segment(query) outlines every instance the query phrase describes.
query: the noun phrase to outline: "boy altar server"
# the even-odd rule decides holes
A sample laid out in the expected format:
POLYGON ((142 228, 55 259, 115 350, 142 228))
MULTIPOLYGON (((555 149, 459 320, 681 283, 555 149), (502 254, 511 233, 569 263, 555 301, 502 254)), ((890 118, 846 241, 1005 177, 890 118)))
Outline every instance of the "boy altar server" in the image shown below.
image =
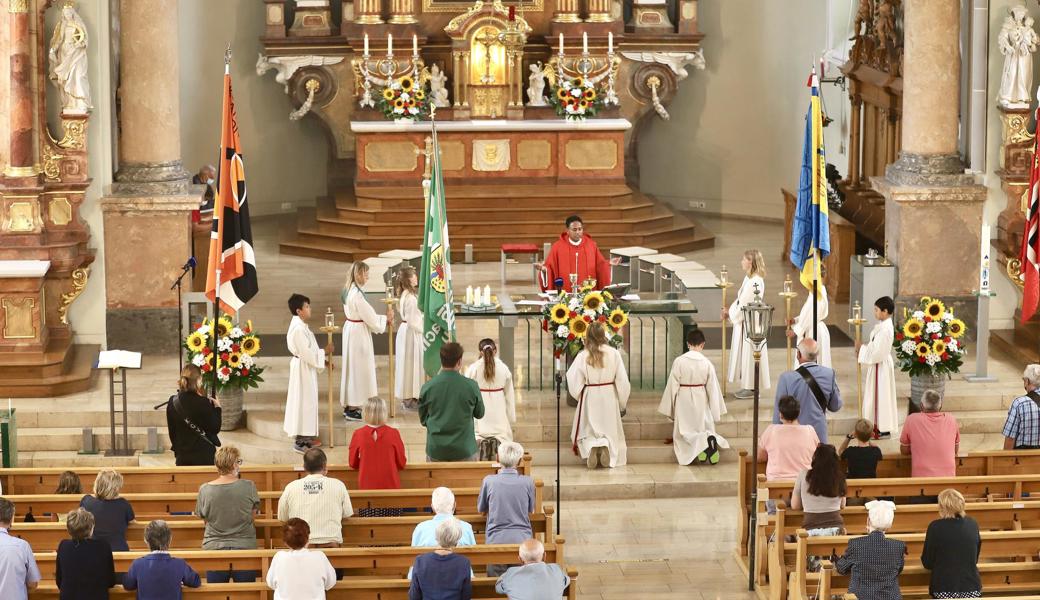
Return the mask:
POLYGON ((687 335, 688 352, 675 359, 657 411, 674 420, 673 437, 673 447, 677 461, 682 465, 688 465, 695 461, 717 464, 720 458, 719 448, 729 448, 728 442, 714 431, 714 425, 727 411, 714 366, 702 353, 705 343, 705 336, 701 330, 693 329, 687 335))
POLYGON ((334 350, 331 342, 323 349, 319 347, 315 337, 306 323, 311 316, 310 299, 300 294, 293 294, 288 300, 289 311, 293 314, 287 334, 287 345, 292 357, 290 362, 287 398, 283 428, 287 435, 295 438, 294 450, 302 454, 312 447, 319 446, 321 442, 317 439, 318 429, 318 386, 317 373, 323 370, 326 365, 326 359, 334 350))
POLYGON ((878 299, 874 305, 874 313, 879 322, 873 327, 868 344, 860 343, 856 349, 859 363, 865 365, 865 381, 861 417, 874 423, 874 439, 897 433, 899 427, 898 420, 894 366, 892 355, 894 336, 894 327, 892 318, 895 308, 893 298, 885 296, 878 299))

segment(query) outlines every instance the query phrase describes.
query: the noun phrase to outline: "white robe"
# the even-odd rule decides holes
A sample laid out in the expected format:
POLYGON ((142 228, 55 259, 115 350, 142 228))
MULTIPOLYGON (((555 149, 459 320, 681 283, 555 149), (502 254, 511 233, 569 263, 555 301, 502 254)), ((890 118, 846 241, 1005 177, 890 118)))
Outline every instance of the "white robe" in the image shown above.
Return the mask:
POLYGON ((318 384, 317 373, 324 370, 326 358, 324 349, 320 348, 313 333, 299 316, 293 316, 286 336, 288 349, 293 357, 290 361, 286 405, 283 429, 288 436, 318 436, 318 384))
POLYGON ((708 448, 708 436, 714 436, 720 448, 729 448, 728 442, 715 432, 714 425, 727 411, 713 364, 698 351, 691 350, 675 359, 657 411, 674 420, 673 435, 673 448, 677 461, 682 465, 690 465, 696 456, 708 448))
POLYGON ((495 357, 495 376, 493 380, 486 379, 484 375, 484 359, 481 358, 467 368, 465 373, 466 377, 475 380, 480 388, 485 410, 484 418, 475 419, 475 433, 477 438, 486 437, 497 437, 500 442, 513 441, 512 426, 516 421, 514 388, 511 373, 506 364, 495 357))
POLYGON ((871 333, 869 342, 861 346, 857 362, 864 365, 864 389, 861 417, 870 420, 880 432, 891 432, 893 438, 897 435, 899 427, 893 353, 894 327, 891 317, 876 324, 871 333))
POLYGON ((603 368, 596 368, 588 363, 588 352, 583 350, 577 354, 567 373, 567 389, 575 391, 579 399, 571 431, 572 442, 582 458, 587 459, 592 447, 608 447, 610 468, 627 464, 627 446, 620 413, 627 405, 630 392, 630 384, 621 354, 616 348, 604 347, 603 368))
POLYGON ((344 304, 345 320, 342 337, 342 359, 340 397, 340 406, 360 408, 367 399, 378 396, 378 390, 372 334, 384 333, 387 323, 386 315, 378 315, 366 299, 363 292, 356 286, 351 286, 344 304))
MULTIPOLYGON (((758 285, 759 294, 765 299, 764 279, 760 276, 755 275, 745 277, 735 299, 728 309, 730 320, 733 326, 731 338, 730 362, 729 366, 728 381, 733 382, 739 377, 741 389, 754 389, 754 369, 753 346, 746 338, 743 326, 744 319, 741 306, 752 303, 755 297, 754 290, 754 284, 758 285)), ((760 366, 760 389, 770 389, 770 377, 767 345, 761 353, 760 366)))
POLYGON ((423 365, 423 339, 424 317, 418 308, 418 300, 415 294, 408 291, 403 291, 400 298, 399 309, 402 319, 395 341, 395 353, 396 357, 395 370, 395 397, 401 399, 418 399, 421 388, 425 381, 423 365))
MULTIPOLYGON (((832 368, 830 335, 825 320, 828 315, 829 307, 828 296, 825 288, 821 283, 819 289, 821 293, 817 305, 817 318, 818 322, 817 331, 818 356, 816 362, 821 366, 832 368)), ((812 337, 812 294, 810 289, 803 307, 791 327, 796 336, 796 344, 800 342, 807 337, 812 337)), ((792 356, 793 364, 791 369, 796 369, 798 365, 797 356, 792 356)))

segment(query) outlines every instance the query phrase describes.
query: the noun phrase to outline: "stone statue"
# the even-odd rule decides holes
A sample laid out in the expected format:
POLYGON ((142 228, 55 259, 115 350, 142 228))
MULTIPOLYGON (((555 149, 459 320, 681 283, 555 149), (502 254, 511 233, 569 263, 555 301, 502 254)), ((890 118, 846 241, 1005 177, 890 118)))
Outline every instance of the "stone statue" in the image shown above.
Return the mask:
POLYGON ((544 96, 545 78, 541 61, 538 62, 530 65, 529 85, 527 92, 529 97, 528 106, 547 106, 544 96))
POLYGON ((1040 40, 1033 28, 1033 19, 1028 16, 1026 6, 1019 5, 1011 7, 998 37, 998 46, 1004 60, 1001 83, 997 100, 1000 105, 1011 107, 1028 107, 1031 97, 1030 93, 1032 74, 1032 53, 1036 51, 1040 40))
POLYGON ((448 91, 446 86, 447 82, 447 77, 437 64, 433 64, 430 73, 431 95, 434 106, 441 108, 450 106, 448 91))
POLYGON ((85 23, 76 11, 72 1, 68 0, 63 6, 60 19, 52 35, 48 56, 49 60, 49 78, 61 92, 62 114, 87 114, 91 109, 87 49, 88 41, 85 23))

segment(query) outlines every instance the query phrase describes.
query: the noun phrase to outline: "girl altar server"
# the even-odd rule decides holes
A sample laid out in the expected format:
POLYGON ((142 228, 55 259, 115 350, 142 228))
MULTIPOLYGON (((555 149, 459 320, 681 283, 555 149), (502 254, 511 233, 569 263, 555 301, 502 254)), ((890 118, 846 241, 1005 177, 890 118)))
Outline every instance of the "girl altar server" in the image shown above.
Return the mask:
MULTIPOLYGON (((830 337, 825 320, 828 315, 828 296, 823 282, 819 280, 818 285, 819 293, 817 303, 817 332, 815 340, 819 349, 817 364, 828 368, 832 367, 830 337)), ((796 344, 808 337, 813 337, 812 324, 813 310, 812 293, 810 289, 806 300, 798 316, 791 322, 789 335, 794 335, 796 344)), ((798 365, 796 356, 791 368, 795 369, 798 365)))
POLYGON ((588 468, 624 466, 627 462, 627 446, 622 425, 621 414, 626 408, 630 392, 630 384, 621 353, 609 345, 604 324, 594 321, 589 325, 585 340, 585 349, 578 353, 567 372, 567 389, 577 391, 578 405, 572 429, 572 450, 586 460, 588 468))
POLYGON ((493 340, 486 338, 480 341, 478 345, 481 357, 467 368, 465 376, 476 381, 480 389, 485 408, 484 418, 475 419, 475 432, 479 446, 482 439, 495 438, 501 443, 513 441, 512 426, 516 421, 514 388, 510 371, 505 363, 497 357, 497 346, 493 340))
POLYGON ((402 319, 396 338, 395 396, 402 399, 403 406, 408 409, 417 409, 420 390, 425 381, 423 363, 423 342, 424 316, 418 307, 417 287, 418 283, 416 268, 406 265, 398 271, 394 281, 395 294, 399 299, 398 309, 402 319))
POLYGON ((352 265, 343 293, 345 320, 343 330, 342 354, 343 364, 341 371, 340 402, 344 409, 344 418, 349 421, 362 421, 361 408, 367 399, 378 396, 375 360, 372 335, 385 332, 388 324, 393 327, 393 309, 388 305, 386 315, 378 315, 365 297, 363 289, 369 278, 369 265, 361 261, 356 261, 352 265))
MULTIPOLYGON (((754 377, 753 345, 746 339, 744 328, 744 318, 741 308, 754 301, 756 285, 759 296, 765 297, 764 277, 765 273, 764 258, 758 249, 749 249, 744 252, 741 262, 745 277, 732 304, 728 307, 723 307, 722 318, 730 320, 733 326, 732 333, 728 381, 733 382, 739 378, 741 389, 734 394, 736 398, 745 399, 753 397, 754 377)), ((769 365, 767 348, 762 349, 760 365, 760 389, 768 389, 770 385, 769 365)))
POLYGON ((720 448, 729 448, 728 442, 715 431, 714 425, 727 411, 713 364, 703 354, 705 343, 704 333, 699 329, 692 329, 686 337, 688 352, 676 358, 657 411, 667 416, 674 421, 673 434, 673 449, 679 465, 688 465, 694 462, 717 464, 721 457, 720 448))

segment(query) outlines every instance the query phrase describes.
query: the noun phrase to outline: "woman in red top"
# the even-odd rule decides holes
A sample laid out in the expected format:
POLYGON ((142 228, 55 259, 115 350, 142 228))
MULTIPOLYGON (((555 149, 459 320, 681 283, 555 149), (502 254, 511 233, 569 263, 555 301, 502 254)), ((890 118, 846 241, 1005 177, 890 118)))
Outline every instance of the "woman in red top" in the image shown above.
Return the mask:
MULTIPOLYGON (((407 463, 406 454, 400 434, 397 429, 386 424, 387 416, 387 405, 381 398, 370 398, 364 404, 362 414, 365 425, 354 431, 349 448, 349 465, 359 471, 359 489, 399 489, 401 485, 398 471, 404 469, 407 463)), ((388 508, 361 508, 357 515, 361 517, 390 516, 400 516, 402 509, 388 508)))

